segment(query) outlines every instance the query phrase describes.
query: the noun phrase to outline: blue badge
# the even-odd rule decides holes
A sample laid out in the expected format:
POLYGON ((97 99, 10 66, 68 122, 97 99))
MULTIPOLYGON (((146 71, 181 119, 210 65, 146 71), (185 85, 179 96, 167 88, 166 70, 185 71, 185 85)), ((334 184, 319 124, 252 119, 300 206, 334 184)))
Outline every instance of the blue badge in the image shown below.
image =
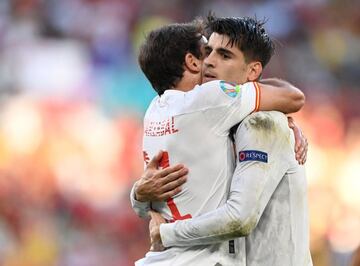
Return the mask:
POLYGON ((267 153, 255 150, 243 150, 245 151, 240 151, 239 154, 238 159, 239 157, 239 162, 250 161, 257 161, 267 163, 268 161, 268 155, 267 153))
POLYGON ((236 84, 224 81, 220 81, 220 86, 224 93, 231 97, 236 97, 238 93, 239 93, 241 88, 240 85, 236 85, 236 84), (226 84, 228 84, 231 86, 226 86, 226 84))

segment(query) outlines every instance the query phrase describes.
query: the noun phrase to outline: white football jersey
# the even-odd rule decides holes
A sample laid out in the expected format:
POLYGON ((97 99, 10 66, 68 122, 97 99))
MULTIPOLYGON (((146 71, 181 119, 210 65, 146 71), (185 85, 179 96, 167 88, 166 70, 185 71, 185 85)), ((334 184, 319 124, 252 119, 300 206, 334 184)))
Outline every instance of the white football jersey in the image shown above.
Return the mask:
POLYGON ((226 201, 226 195, 229 189, 233 168, 232 144, 228 137, 230 128, 239 122, 257 108, 257 85, 251 82, 241 86, 237 86, 223 81, 213 81, 197 86, 189 92, 184 92, 177 90, 168 90, 160 97, 156 97, 150 105, 145 115, 144 122, 143 148, 145 163, 161 150, 165 151, 160 167, 165 168, 170 165, 180 163, 184 164, 189 170, 188 179, 181 192, 166 202, 152 202, 152 208, 162 214, 165 219, 172 221, 190 218, 215 209, 226 201))
MULTIPOLYGON (((149 106, 144 119, 144 131, 143 146, 145 163, 147 162, 161 150, 165 151, 161 164, 162 168, 182 162, 189 170, 187 182, 182 186, 182 191, 166 202, 151 202, 151 208, 161 213, 164 218, 170 221, 182 220, 200 215, 207 212, 214 210, 225 203, 230 186, 231 179, 234 168, 234 158, 232 144, 229 135, 230 128, 238 123, 259 107, 259 85, 253 82, 242 85, 236 85, 223 81, 213 81, 196 86, 193 90, 186 92, 175 90, 168 90, 160 97, 156 97, 149 106)), ((176 263, 163 265, 181 265, 186 262, 195 263, 197 258, 201 258, 200 262, 208 259, 209 248, 205 253, 204 248, 197 247, 198 252, 194 250, 186 252, 191 255, 186 259, 178 259, 176 263)), ((140 205, 131 197, 132 204, 135 210, 139 215, 144 216, 147 209, 140 205)))
POLYGON ((236 135, 237 164, 232 181, 228 200, 225 204, 216 210, 189 220, 160 225, 161 238, 165 246, 182 246, 210 244, 242 236, 247 236, 235 239, 233 246, 241 249, 245 248, 246 265, 240 258, 234 265, 261 266, 295 266, 312 265, 309 249, 309 230, 306 180, 303 167, 299 166, 295 159, 293 134, 288 127, 286 116, 278 112, 260 112, 247 117, 238 128, 236 135))

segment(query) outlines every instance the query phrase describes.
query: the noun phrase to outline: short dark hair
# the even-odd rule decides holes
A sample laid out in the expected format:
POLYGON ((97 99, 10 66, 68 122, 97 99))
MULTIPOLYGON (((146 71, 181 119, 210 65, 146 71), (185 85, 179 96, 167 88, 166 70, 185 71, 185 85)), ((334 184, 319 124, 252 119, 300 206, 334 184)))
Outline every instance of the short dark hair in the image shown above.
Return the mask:
POLYGON ((148 79, 155 90, 159 95, 163 95, 164 91, 173 88, 180 81, 183 76, 184 71, 185 55, 189 52, 199 59, 202 57, 200 41, 202 37, 202 29, 200 24, 195 22, 180 24, 171 24, 152 31, 148 34, 140 50, 138 61, 143 72, 148 79))
POLYGON ((269 61, 274 53, 274 45, 271 39, 266 32, 263 26, 266 22, 260 21, 254 18, 246 17, 236 17, 216 18, 213 14, 209 14, 207 18, 206 26, 207 35, 210 36, 214 32, 223 35, 227 35, 230 40, 229 42, 231 46, 236 45, 244 55, 246 62, 256 61, 260 61, 264 68, 269 61))

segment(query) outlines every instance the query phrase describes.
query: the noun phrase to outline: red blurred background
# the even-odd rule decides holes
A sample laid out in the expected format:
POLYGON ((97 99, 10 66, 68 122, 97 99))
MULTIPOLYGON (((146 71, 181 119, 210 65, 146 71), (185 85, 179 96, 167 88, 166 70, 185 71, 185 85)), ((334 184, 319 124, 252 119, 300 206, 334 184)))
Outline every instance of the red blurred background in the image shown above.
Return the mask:
POLYGON ((360 243, 360 27, 360 3, 353 1, 307 0, 203 1, 172 0, 168 1, 124 0, 1 0, 0 5, 0 266, 114 266, 133 265, 134 260, 142 257, 149 247, 147 223, 135 216, 130 207, 129 191, 133 183, 141 174, 143 165, 141 156, 142 116, 154 93, 137 65, 136 58, 138 48, 146 31, 167 23, 188 21, 199 15, 206 15, 211 8, 219 16, 254 16, 267 19, 266 28, 276 43, 276 53, 266 71, 264 77, 275 76, 289 80, 305 92, 307 99, 306 107, 295 117, 310 142, 307 165, 311 232, 311 248, 314 264, 320 266, 348 266, 353 253, 360 243))

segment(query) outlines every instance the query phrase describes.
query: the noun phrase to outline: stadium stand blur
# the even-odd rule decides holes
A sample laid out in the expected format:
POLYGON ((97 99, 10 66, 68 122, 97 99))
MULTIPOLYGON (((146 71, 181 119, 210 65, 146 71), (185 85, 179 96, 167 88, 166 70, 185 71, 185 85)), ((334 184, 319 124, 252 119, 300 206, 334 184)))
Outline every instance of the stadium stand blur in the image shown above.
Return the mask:
POLYGON ((360 147, 360 2, 344 0, 221 1, 209 0, 188 1, 182 0, 157 1, 149 0, 1 0, 0 5, 0 266, 127 266, 143 256, 149 247, 147 223, 136 217, 129 205, 129 189, 142 172, 143 165, 141 148, 142 118, 148 104, 155 95, 136 62, 137 49, 147 31, 170 22, 186 22, 213 9, 218 16, 254 16, 267 19, 266 27, 276 42, 276 52, 263 77, 275 76, 289 80, 305 92, 307 99, 306 107, 294 117, 308 138, 310 144, 307 165, 311 231, 311 250, 315 266, 349 266, 352 255, 360 243, 360 147))

